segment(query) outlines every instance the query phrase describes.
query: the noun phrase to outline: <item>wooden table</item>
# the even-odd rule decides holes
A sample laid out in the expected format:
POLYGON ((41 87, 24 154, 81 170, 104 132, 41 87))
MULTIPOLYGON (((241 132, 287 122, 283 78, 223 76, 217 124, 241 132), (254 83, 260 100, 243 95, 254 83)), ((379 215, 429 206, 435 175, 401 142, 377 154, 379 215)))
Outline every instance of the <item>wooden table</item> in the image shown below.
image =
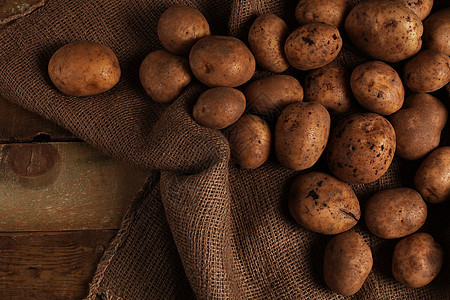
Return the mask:
MULTIPOLYGON (((100 258, 119 228, 122 219, 128 206, 145 181, 147 173, 125 163, 116 161, 91 147, 78 139, 69 132, 44 119, 8 102, 0 96, 0 299, 81 299, 87 295, 88 287, 100 258)), ((29 6, 41 2, 37 0, 0 0, 0 19, 23 13, 29 6)), ((6 26, 0 26, 1 30, 6 26)))

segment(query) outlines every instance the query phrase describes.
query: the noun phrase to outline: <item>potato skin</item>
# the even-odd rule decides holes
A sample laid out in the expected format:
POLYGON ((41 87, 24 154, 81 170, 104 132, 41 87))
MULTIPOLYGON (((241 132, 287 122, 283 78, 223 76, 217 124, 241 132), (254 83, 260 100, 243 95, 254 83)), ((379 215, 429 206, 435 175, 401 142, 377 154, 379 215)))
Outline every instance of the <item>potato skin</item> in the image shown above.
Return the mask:
POLYGON ((332 62, 327 65, 309 72, 306 77, 304 86, 305 100, 311 102, 317 102, 321 104, 332 114, 341 114, 346 112, 350 109, 352 100, 352 94, 349 82, 350 80, 350 75, 343 66, 335 62, 332 62))
POLYGON ((333 1, 321 0, 300 0, 297 5, 295 11, 295 17, 297 21, 300 25, 316 22, 321 22, 329 24, 339 28, 343 23, 346 15, 349 11, 349 4, 347 0, 337 0, 333 1))
POLYGON ((331 290, 345 296, 349 296, 358 292, 363 285, 369 274, 373 265, 373 261, 371 249, 358 233, 347 231, 336 236, 327 244, 324 257, 324 278, 327 285, 331 290))
POLYGON ((389 117, 389 119, 395 130, 396 134, 397 150, 396 154, 405 159, 412 160, 416 160, 422 158, 433 150, 439 146, 441 133, 447 121, 448 114, 445 105, 436 98, 428 94, 421 93, 408 96, 405 98, 404 105, 399 111, 389 117))
POLYGON ((296 78, 288 75, 272 75, 254 81, 248 85, 244 92, 246 97, 248 109, 253 112, 264 115, 277 115, 283 108, 289 104, 303 101, 303 88, 296 78))
POLYGON ((281 164, 286 167, 297 171, 306 169, 314 165, 321 155, 327 143, 330 129, 330 116, 326 109, 321 104, 313 102, 306 103, 301 102, 291 104, 284 108, 276 123, 275 136, 275 152, 278 159, 281 164))
POLYGON ((258 65, 267 70, 277 73, 285 71, 289 66, 284 51, 284 44, 289 32, 289 30, 286 24, 282 19, 275 15, 270 13, 260 15, 254 22, 249 30, 248 39, 249 45, 258 65))
POLYGON ((194 8, 181 4, 175 4, 166 9, 158 21, 157 28, 157 34, 159 39, 165 48, 170 52, 177 55, 187 54, 196 41, 197 41, 203 37, 210 35, 210 28, 207 21, 201 12, 194 8))
POLYGON ((433 0, 396 0, 403 4, 410 9, 418 16, 420 20, 424 20, 430 13, 432 9, 433 5, 433 0))
POLYGON ((337 28, 331 25, 323 23, 308 23, 298 28, 287 37, 284 48, 287 59, 290 65, 299 70, 308 70, 318 68, 326 65, 335 59, 339 53, 342 47, 342 39, 337 28))
POLYGON ((445 86, 450 80, 450 57, 431 49, 420 51, 420 52, 406 63, 404 67, 404 81, 406 86, 413 91, 418 92, 433 92, 445 86))
POLYGON ((386 63, 379 61, 371 61, 358 66, 353 70, 350 81, 351 88, 355 97, 360 104, 367 109, 373 112, 384 115, 389 115, 399 110, 403 106, 405 91, 401 79, 396 71, 386 63))
POLYGON ((310 172, 301 175, 296 178, 291 186, 289 197, 289 210, 294 219, 301 225, 307 229, 316 232, 329 235, 339 234, 352 228, 360 220, 361 213, 358 199, 350 186, 334 177, 325 173, 317 172, 310 172))
POLYGON ((148 96, 149 96, 155 101, 161 103, 167 103, 173 101, 190 82, 191 82, 192 76, 186 59, 172 54, 164 50, 158 50, 150 53, 145 57, 141 64, 139 71, 140 80, 148 96))
POLYGON ((252 53, 244 43, 235 37, 227 36, 208 36, 201 39, 194 44, 189 55, 189 62, 193 73, 199 81, 211 87, 223 86, 230 87, 235 87, 243 84, 249 80, 253 75, 255 71, 255 59, 252 53))
POLYGON ((425 159, 420 166, 415 175, 414 182, 417 189, 424 199, 426 201, 430 203, 441 203, 450 200, 450 146, 445 146, 435 150, 427 157, 425 159))
POLYGON ((424 32, 423 37, 424 43, 427 48, 432 49, 447 55, 450 56, 450 43, 448 42, 450 39, 450 8, 445 8, 434 13, 428 18, 424 21, 424 32))
POLYGON ((391 239, 400 238, 412 234, 422 227, 426 220, 427 216, 427 206, 419 193, 412 189, 406 188, 393 188, 378 192, 367 201, 365 209, 365 221, 368 228, 374 235, 386 239, 391 239))
POLYGON ((396 142, 394 129, 388 120, 377 114, 373 113, 359 113, 350 115, 342 119, 336 126, 332 132, 328 143, 327 154, 327 163, 332 173, 338 178, 350 184, 369 183, 374 181, 381 177, 388 169, 393 159, 396 147, 396 142))
POLYGON ((53 83, 62 93, 73 96, 88 96, 98 94, 107 91, 116 85, 120 78, 121 72, 119 62, 115 54, 108 46, 97 43, 81 41, 82 42, 72 42, 58 49, 52 56, 48 65, 48 71, 50 78, 53 83))
POLYGON ((240 166, 242 169, 253 169, 257 168, 266 162, 269 157, 271 148, 272 136, 270 128, 266 121, 256 115, 244 114, 238 121, 226 130, 225 134, 228 138, 230 145, 232 156, 240 166))
POLYGON ((217 87, 208 90, 201 94, 193 108, 193 117, 195 121, 201 125, 214 129, 222 129, 229 126, 237 121, 245 111, 246 103, 245 97, 243 93, 236 89, 228 87, 217 87))
POLYGON ((392 272, 395 279, 401 283, 414 288, 420 288, 430 283, 438 274, 443 264, 444 258, 444 251, 440 245, 434 240, 432 236, 426 233, 417 233, 399 241, 394 250, 392 265, 392 272))
POLYGON ((373 58, 389 62, 398 62, 414 55, 420 50, 422 43, 421 37, 423 33, 423 27, 422 23, 415 13, 402 4, 394 1, 384 0, 368 0, 360 3, 351 10, 345 21, 345 29, 350 39, 359 49, 373 58))

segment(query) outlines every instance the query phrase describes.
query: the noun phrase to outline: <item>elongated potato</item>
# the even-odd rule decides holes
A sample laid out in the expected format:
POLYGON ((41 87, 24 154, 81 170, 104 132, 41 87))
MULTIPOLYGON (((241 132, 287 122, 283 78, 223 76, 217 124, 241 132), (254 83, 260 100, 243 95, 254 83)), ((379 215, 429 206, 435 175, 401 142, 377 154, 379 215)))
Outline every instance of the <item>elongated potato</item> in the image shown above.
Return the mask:
POLYGON ((442 53, 446 55, 450 56, 450 7, 443 9, 438 11, 429 16, 424 22, 424 32, 423 37, 426 48, 432 49, 442 53))

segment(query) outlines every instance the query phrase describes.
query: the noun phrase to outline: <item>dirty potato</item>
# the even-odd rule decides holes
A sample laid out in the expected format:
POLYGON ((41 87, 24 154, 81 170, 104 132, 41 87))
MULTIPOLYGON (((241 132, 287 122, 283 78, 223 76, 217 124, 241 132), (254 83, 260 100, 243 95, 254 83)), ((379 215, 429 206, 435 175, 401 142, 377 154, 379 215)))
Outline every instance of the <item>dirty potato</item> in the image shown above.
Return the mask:
POLYGON ((435 50, 444 54, 450 56, 450 7, 438 11, 434 13, 424 21, 424 32, 423 37, 424 43, 427 48, 435 50))
POLYGON ((336 0, 332 1, 326 0, 300 0, 297 5, 295 11, 295 17, 299 24, 303 25, 304 24, 316 22, 321 22, 329 24, 339 28, 343 23, 346 15, 349 11, 350 6, 348 0, 336 0))
POLYGON ((424 20, 430 13, 432 9, 433 5, 433 0, 396 0, 398 1, 410 9, 418 16, 420 20, 424 20))

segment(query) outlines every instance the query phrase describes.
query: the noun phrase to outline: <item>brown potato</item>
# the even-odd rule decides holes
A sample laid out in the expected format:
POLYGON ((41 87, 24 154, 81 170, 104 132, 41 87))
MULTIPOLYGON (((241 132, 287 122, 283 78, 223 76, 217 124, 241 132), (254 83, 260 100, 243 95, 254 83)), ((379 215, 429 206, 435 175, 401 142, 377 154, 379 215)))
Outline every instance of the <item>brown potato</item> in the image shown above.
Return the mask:
POLYGON ((235 37, 227 36, 208 36, 199 40, 192 48, 189 57, 189 62, 193 73, 199 81, 209 86, 214 87, 220 86, 235 87, 243 84, 249 80, 253 75, 255 71, 255 59, 252 53, 244 43, 235 37))
POLYGON ((418 92, 433 92, 445 86, 450 80, 450 57, 431 49, 427 49, 419 52, 418 54, 407 62, 404 67, 404 73, 403 77, 406 86, 413 91, 418 92))
POLYGON ((287 75, 273 75, 256 80, 249 84, 245 90, 245 94, 248 104, 247 106, 250 111, 260 114, 267 115, 277 115, 283 108, 289 104, 303 101, 303 89, 298 80, 291 76, 287 75))
POLYGON ((450 201, 450 146, 445 146, 435 150, 427 157, 425 159, 420 166, 415 175, 414 182, 417 189, 424 199, 426 201, 430 203, 441 203, 446 201, 450 201))
POLYGON ((399 241, 394 250, 392 265, 392 272, 395 279, 401 283, 414 288, 420 288, 430 283, 438 274, 443 264, 444 258, 444 252, 441 246, 434 240, 432 236, 426 233, 417 233, 399 241))
POLYGON ((412 160, 416 160, 422 158, 433 150, 439 145, 440 141, 441 132, 446 124, 448 115, 447 110, 443 103, 436 98, 428 94, 416 94, 406 97, 403 107, 389 118, 395 130, 396 134, 397 150, 396 154, 405 159, 412 160))
POLYGON ((116 85, 120 78, 121 72, 119 62, 115 54, 108 46, 97 43, 84 42, 72 42, 58 49, 52 56, 49 62, 48 67, 49 77, 53 83, 62 93, 73 96, 88 96, 98 94, 107 91, 116 85))
POLYGON ((350 81, 351 88, 356 99, 362 106, 371 111, 384 115, 389 115, 399 110, 403 106, 405 91, 401 79, 396 71, 386 63, 379 61, 371 61, 358 66, 353 70, 350 81))
POLYGON ((317 102, 323 105, 331 114, 341 114, 348 111, 351 108, 352 94, 349 83, 350 79, 350 75, 344 67, 335 62, 331 62, 331 63, 318 69, 310 71, 305 78, 305 87, 304 85, 305 100, 311 102, 317 102))
POLYGON ((275 136, 275 152, 278 159, 281 164, 286 167, 297 171, 306 169, 314 165, 321 155, 327 143, 330 129, 330 116, 326 109, 321 104, 314 102, 305 103, 301 102, 291 104, 284 108, 276 123, 275 136))
POLYGON ((430 13, 433 6, 433 0, 396 0, 398 1, 409 8, 410 9, 418 16, 420 20, 424 20, 430 13))
POLYGON ((300 0, 297 5, 295 11, 295 17, 300 25, 316 22, 321 22, 326 23, 332 25, 336 27, 340 27, 343 23, 346 15, 349 11, 349 5, 348 0, 336 0, 332 1, 326 0, 300 0))
POLYGON ((164 50, 157 50, 148 54, 142 62, 139 71, 140 80, 147 94, 155 101, 161 103, 167 103, 173 101, 190 82, 192 78, 192 76, 186 59, 172 54, 164 50))
POLYGON ((425 20, 424 25, 424 32, 423 37, 424 43, 427 48, 432 49, 447 55, 450 56, 450 8, 446 8, 433 13, 430 17, 425 20))
POLYGON ((289 209, 291 214, 296 221, 305 228, 315 232, 331 235, 341 233, 348 230, 358 223, 359 218, 360 220, 361 213, 358 199, 350 186, 330 175, 319 172, 309 172, 297 177, 292 184, 289 196, 289 209))
POLYGON ((229 126, 237 121, 245 111, 246 101, 244 94, 236 89, 228 87, 217 87, 208 90, 202 94, 201 94, 193 108, 193 117, 195 121, 201 125, 214 129, 222 129, 229 126))
POLYGON ((282 19, 275 15, 270 13, 266 13, 258 17, 254 22, 249 30, 248 39, 249 45, 255 57, 257 64, 263 68, 276 73, 285 71, 289 66, 283 49, 285 41, 289 33, 288 27, 282 19))
POLYGON ((331 25, 323 23, 309 23, 298 28, 288 36, 284 48, 287 59, 290 65, 299 70, 308 70, 318 68, 326 65, 335 59, 339 53, 342 47, 342 39, 337 28, 331 25))
POLYGON ((422 227, 426 220, 427 216, 427 206, 418 192, 412 189, 406 188, 393 188, 380 191, 374 195, 367 201, 365 209, 365 221, 368 228, 373 234, 379 237, 387 239, 392 239, 404 237, 413 233, 422 227))
POLYGON ((353 8, 347 17, 345 23, 345 29, 350 39, 359 49, 373 58, 389 62, 398 62, 414 55, 420 50, 422 43, 421 37, 423 32, 423 26, 421 21, 415 13, 402 4, 398 2, 386 0, 368 0, 362 2, 353 8))
POLYGON ((347 116, 338 123, 332 132, 328 145, 327 156, 328 165, 333 174, 340 179, 350 184, 369 183, 376 180, 386 173, 393 159, 396 147, 396 142, 394 129, 388 120, 377 114, 373 113, 360 113, 347 116))
POLYGON ((157 34, 159 39, 165 48, 170 52, 177 55, 187 54, 196 41, 206 36, 210 36, 210 28, 207 21, 201 12, 196 9, 183 4, 175 4, 166 9, 158 21, 157 28, 157 34))
POLYGON ((347 296, 353 295, 361 289, 371 270, 373 265, 373 261, 371 249, 358 233, 347 231, 336 236, 327 244, 324 257, 324 278, 327 285, 334 292, 347 296))
POLYGON ((225 134, 228 138, 231 150, 232 157, 237 161, 241 168, 248 169, 253 169, 257 168, 266 162, 269 157, 270 153, 272 137, 270 128, 266 121, 255 115, 244 114, 241 118, 226 131, 225 134))

